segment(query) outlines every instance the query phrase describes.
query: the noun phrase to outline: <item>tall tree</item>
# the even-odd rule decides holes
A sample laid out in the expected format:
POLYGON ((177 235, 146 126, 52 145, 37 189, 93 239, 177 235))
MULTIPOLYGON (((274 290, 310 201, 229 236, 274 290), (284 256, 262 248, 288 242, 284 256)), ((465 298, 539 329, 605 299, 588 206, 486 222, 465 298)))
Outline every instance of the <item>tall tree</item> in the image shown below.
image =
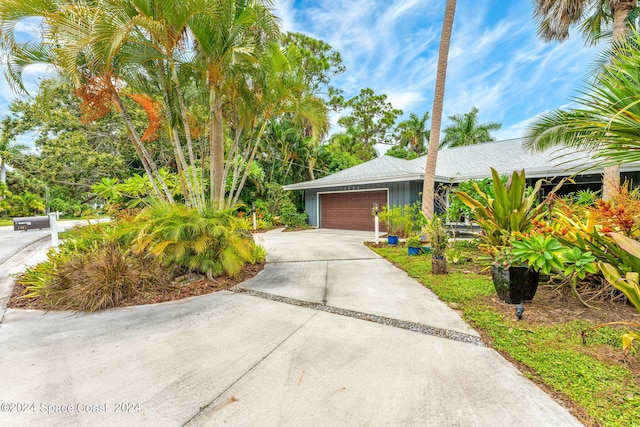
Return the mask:
POLYGON ((373 145, 366 144, 361 137, 362 131, 355 127, 349 127, 343 132, 333 134, 329 141, 329 145, 353 156, 361 162, 367 161, 376 158, 378 155, 373 145))
POLYGON ((448 57, 456 6, 456 0, 447 0, 445 10, 440 42, 436 80, 436 84, 434 92, 433 115, 431 126, 427 160, 426 159, 425 174, 423 186, 422 211, 428 219, 432 219, 434 215, 435 187, 435 177, 441 125, 444 99, 444 94, 448 61, 448 57))
MULTIPOLYGON (((629 19, 631 12, 638 7, 638 0, 534 0, 534 18, 538 26, 538 33, 545 41, 565 41, 569 36, 569 29, 578 25, 587 42, 593 44, 610 31, 614 44, 625 38, 628 28, 632 24, 629 19)), ((615 195, 620 185, 620 170, 619 165, 613 165, 605 168, 603 183, 603 198, 608 199, 615 195)), ((557 134, 558 139, 547 143, 546 147, 537 147, 540 149, 547 148, 552 145, 563 144, 564 140, 561 134, 557 134)))
POLYGON ((135 157, 126 140, 121 123, 115 114, 110 114, 101 119, 91 123, 84 123, 81 119, 80 103, 71 85, 47 80, 41 83, 39 92, 35 97, 24 100, 14 100, 10 106, 11 114, 3 120, 3 137, 11 141, 27 135, 33 138, 36 151, 21 157, 20 168, 25 176, 36 178, 51 186, 64 186, 71 199, 86 198, 91 185, 104 176, 125 177, 128 168, 132 168, 131 162, 135 157))
POLYGON ((321 40, 316 39, 304 34, 295 32, 289 32, 284 35, 283 40, 284 46, 295 46, 299 51, 301 58, 301 67, 305 81, 314 95, 323 97, 327 102, 330 107, 334 110, 340 109, 343 101, 342 96, 342 90, 331 85, 331 79, 345 72, 346 69, 342 61, 340 53, 333 50, 329 44, 321 40))
POLYGON ((262 48, 280 35, 277 20, 269 8, 271 2, 267 0, 210 0, 211 7, 208 11, 192 16, 190 20, 190 27, 202 59, 209 91, 210 161, 210 195, 213 206, 222 207, 224 203, 224 121, 223 117, 224 87, 227 80, 232 74, 233 68, 243 61, 255 61, 262 48))
POLYGON ((429 118, 429 113, 427 110, 421 117, 414 113, 411 113, 408 119, 399 123, 396 128, 396 135, 399 147, 406 149, 418 155, 422 155, 426 153, 426 147, 429 140, 430 132, 426 125, 429 118))
POLYGON ((402 110, 394 109, 391 103, 387 101, 387 95, 375 95, 374 91, 369 88, 361 89, 359 94, 346 102, 345 106, 351 110, 349 114, 340 118, 337 123, 349 131, 356 140, 361 141, 364 147, 373 149, 374 144, 392 144, 393 135, 392 131, 398 116, 402 114, 402 110))
POLYGON ((473 107, 470 112, 459 115, 448 116, 452 123, 444 129, 444 137, 439 148, 448 147, 454 147, 472 145, 496 140, 491 136, 490 131, 494 130, 498 130, 502 127, 500 123, 492 122, 482 124, 478 123, 478 115, 479 109, 473 107))
POLYGON ((310 135, 316 139, 324 135, 328 128, 328 121, 327 110, 324 102, 309 92, 308 87, 303 78, 300 66, 298 62, 297 49, 293 48, 284 51, 274 42, 265 51, 259 62, 264 63, 260 68, 261 72, 257 75, 253 76, 255 87, 252 100, 256 110, 256 118, 253 123, 259 124, 254 141, 245 150, 245 157, 247 164, 237 188, 230 190, 236 194, 230 194, 231 205, 235 204, 239 199, 242 188, 247 179, 250 167, 255 158, 269 121, 281 115, 289 114, 293 119, 302 121, 303 125, 311 129, 310 135))

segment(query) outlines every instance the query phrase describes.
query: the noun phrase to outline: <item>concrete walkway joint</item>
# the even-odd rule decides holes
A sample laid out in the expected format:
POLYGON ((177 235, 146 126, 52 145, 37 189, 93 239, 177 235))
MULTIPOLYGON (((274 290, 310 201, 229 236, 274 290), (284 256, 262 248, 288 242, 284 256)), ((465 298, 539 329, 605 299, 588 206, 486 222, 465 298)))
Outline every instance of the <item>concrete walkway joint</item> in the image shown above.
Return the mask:
POLYGON ((419 323, 365 313, 326 305, 326 298, 322 304, 290 298, 253 290, 245 289, 241 287, 236 287, 231 290, 236 293, 241 293, 264 299, 330 313, 354 318, 407 330, 424 334, 485 347, 485 344, 479 337, 451 330, 434 327, 419 323))

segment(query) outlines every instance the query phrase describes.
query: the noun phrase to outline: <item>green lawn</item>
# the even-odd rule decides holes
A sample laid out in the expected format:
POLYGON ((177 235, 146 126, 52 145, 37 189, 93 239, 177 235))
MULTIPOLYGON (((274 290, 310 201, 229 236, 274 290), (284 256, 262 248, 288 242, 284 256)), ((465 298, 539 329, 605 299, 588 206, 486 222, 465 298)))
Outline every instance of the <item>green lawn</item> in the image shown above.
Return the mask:
MULTIPOLYGON (((443 276, 432 276, 431 263, 429 255, 407 256, 405 247, 382 247, 372 249, 390 261, 431 290, 442 300, 455 306, 469 324, 489 338, 489 344, 508 358, 522 364, 525 375, 571 400, 588 415, 579 417, 584 424, 597 426, 640 426, 640 378, 636 378, 623 362, 617 363, 600 361, 595 355, 605 351, 622 355, 620 344, 621 330, 610 328, 592 329, 594 325, 585 321, 574 321, 551 325, 530 325, 525 320, 518 322, 514 317, 506 317, 486 303, 486 297, 495 293, 490 276, 463 272, 469 269, 470 264, 450 265, 450 274, 443 276), (583 344, 581 332, 589 330, 589 340, 583 344)), ((477 253, 459 245, 454 252, 473 258, 477 253)))

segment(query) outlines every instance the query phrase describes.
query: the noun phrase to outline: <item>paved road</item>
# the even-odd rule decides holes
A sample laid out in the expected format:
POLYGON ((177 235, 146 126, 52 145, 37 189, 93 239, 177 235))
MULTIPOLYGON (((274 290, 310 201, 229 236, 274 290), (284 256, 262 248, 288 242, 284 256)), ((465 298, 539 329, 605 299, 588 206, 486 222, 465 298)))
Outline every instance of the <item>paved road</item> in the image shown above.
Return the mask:
POLYGON ((222 292, 172 303, 110 310, 87 316, 8 309, 0 328, 0 410, 0 425, 7 425, 298 426, 580 426, 570 414, 527 379, 497 353, 475 342, 463 342, 366 321, 325 311, 322 307, 395 318, 469 337, 478 337, 459 317, 416 282, 361 246, 365 235, 326 232, 318 230, 293 233, 270 232, 258 237, 270 253, 266 269, 242 287, 257 295, 310 301, 305 307, 240 293, 222 292))
MULTIPOLYGON (((15 231, 12 226, 2 226, 0 229, 0 320, 5 311, 8 298, 10 297, 14 280, 12 276, 19 273, 23 272, 26 267, 38 264, 46 259, 46 254, 51 245, 51 229, 19 231, 15 231)), ((60 232, 78 225, 83 225, 87 223, 87 220, 63 220, 58 222, 58 228, 60 232)), ((100 219, 101 223, 108 220, 100 219)), ((96 220, 90 220, 92 223, 96 220)))

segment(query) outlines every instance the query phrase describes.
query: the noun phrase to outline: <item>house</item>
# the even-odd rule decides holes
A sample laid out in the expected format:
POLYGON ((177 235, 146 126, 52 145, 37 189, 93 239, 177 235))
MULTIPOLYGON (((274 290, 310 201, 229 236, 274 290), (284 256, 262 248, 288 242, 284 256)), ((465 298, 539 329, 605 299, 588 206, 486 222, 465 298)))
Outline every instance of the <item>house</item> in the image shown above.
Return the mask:
MULTIPOLYGON (((426 156, 411 160, 400 159, 388 156, 383 156, 319 179, 285 186, 285 190, 304 190, 305 210, 309 216, 308 223, 314 227, 373 231, 372 208, 374 203, 392 206, 410 204, 421 199, 426 161, 426 156)), ((502 176, 524 168, 527 178, 532 181, 542 178, 549 180, 543 187, 543 195, 560 177, 573 176, 575 183, 562 187, 565 193, 587 188, 601 190, 603 167, 591 158, 592 153, 565 148, 554 149, 539 153, 530 153, 522 148, 523 139, 513 139, 462 147, 439 150, 435 181, 441 185, 455 184, 472 179, 483 179, 491 176, 490 167, 496 169, 502 176)), ((640 163, 622 165, 621 170, 621 179, 640 184, 640 163)))

